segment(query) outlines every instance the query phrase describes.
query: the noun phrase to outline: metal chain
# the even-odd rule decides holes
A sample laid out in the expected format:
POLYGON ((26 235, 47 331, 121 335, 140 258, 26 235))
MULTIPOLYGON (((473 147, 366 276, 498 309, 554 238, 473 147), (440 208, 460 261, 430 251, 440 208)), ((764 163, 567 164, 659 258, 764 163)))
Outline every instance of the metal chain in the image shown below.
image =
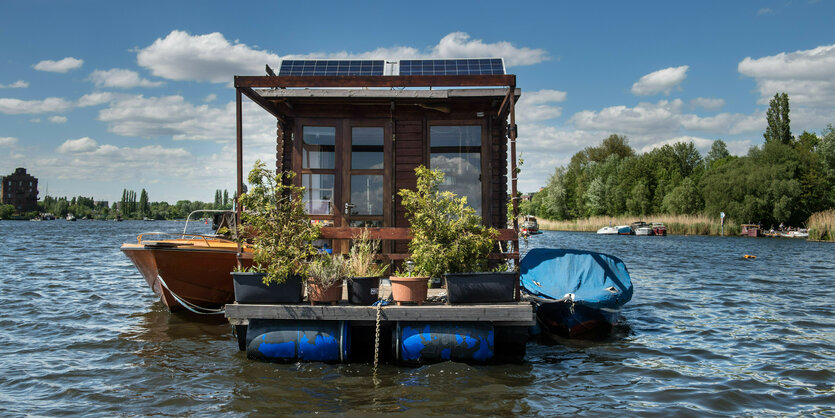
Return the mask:
POLYGON ((377 372, 379 360, 379 347, 380 331, 382 307, 382 300, 378 300, 376 320, 375 337, 374 357, 373 370, 373 375, 375 382, 377 379, 377 372))

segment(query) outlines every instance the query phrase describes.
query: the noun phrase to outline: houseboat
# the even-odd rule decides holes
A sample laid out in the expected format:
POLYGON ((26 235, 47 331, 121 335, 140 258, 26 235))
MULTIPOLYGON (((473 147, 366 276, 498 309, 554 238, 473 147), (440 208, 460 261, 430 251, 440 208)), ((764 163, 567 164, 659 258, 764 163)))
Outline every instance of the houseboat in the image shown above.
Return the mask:
POLYGON ((740 226, 741 230, 740 235, 744 236, 753 237, 758 237, 762 236, 762 232, 758 224, 742 224, 740 226))
MULTIPOLYGON (((522 93, 516 86, 516 75, 505 74, 502 58, 448 60, 284 60, 277 74, 267 66, 267 76, 236 76, 237 164, 237 192, 240 197, 244 186, 243 148, 247 133, 243 129, 243 96, 274 117, 276 130, 276 171, 296 173, 293 182, 305 188, 304 203, 310 219, 322 225, 321 238, 334 253, 346 253, 352 239, 367 227, 370 239, 382 239, 381 257, 398 265, 408 257, 409 225, 398 191, 417 187, 415 168, 425 166, 445 173, 443 188, 465 198, 486 225, 499 229, 497 240, 510 245, 497 245, 491 259, 519 259, 517 183, 516 173, 516 102, 522 93), (508 198, 513 204, 512 226, 507 221, 508 198)), ((513 303, 480 306, 481 316, 434 305, 387 307, 383 316, 369 306, 227 305, 226 317, 236 328, 239 346, 251 358, 284 361, 304 360, 302 351, 273 352, 261 349, 261 343, 299 345, 294 337, 316 333, 316 340, 337 345, 323 361, 351 361, 344 357, 368 352, 357 347, 374 347, 374 317, 391 341, 397 362, 419 363, 455 359, 489 361, 498 352, 524 352, 526 328, 534 322, 531 305, 521 300, 517 273, 513 303), (469 358, 466 350, 458 352, 452 329, 463 326, 474 335, 496 335, 487 357, 469 358), (406 348, 416 329, 425 330, 433 343, 413 353, 406 348)))

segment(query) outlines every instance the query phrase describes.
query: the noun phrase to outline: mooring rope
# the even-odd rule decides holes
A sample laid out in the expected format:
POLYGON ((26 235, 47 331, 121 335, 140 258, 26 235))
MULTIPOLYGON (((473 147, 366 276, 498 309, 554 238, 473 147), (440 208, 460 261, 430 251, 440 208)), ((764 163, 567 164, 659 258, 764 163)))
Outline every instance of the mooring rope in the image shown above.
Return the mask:
POLYGON ((225 306, 217 309, 205 308, 192 303, 185 300, 181 298, 172 291, 161 277, 160 275, 157 275, 157 278, 165 289, 171 294, 173 298, 185 308, 193 313, 203 315, 208 315, 221 314, 225 313, 225 306))

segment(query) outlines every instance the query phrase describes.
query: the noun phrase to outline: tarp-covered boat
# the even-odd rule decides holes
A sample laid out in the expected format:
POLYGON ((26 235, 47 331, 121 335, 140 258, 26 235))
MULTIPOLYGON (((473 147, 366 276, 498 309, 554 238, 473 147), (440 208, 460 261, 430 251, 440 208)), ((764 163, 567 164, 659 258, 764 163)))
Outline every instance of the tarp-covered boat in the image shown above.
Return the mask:
POLYGON ((617 321, 620 308, 632 298, 633 288, 628 271, 624 263, 616 257, 596 252, 580 250, 538 248, 530 250, 521 261, 520 269, 522 290, 537 306, 537 319, 541 326, 550 332, 564 337, 581 338, 590 338, 607 335, 617 321))

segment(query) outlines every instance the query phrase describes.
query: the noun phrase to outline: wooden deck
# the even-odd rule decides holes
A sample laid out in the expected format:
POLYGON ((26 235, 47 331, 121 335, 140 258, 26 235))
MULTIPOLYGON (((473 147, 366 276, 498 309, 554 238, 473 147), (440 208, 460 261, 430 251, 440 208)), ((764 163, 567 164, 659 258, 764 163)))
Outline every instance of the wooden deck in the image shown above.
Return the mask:
MULTIPOLYGON (((448 305, 440 303, 431 304, 427 303, 421 306, 402 306, 390 305, 382 308, 381 317, 382 322, 406 321, 491 322, 503 326, 534 326, 535 320, 532 305, 527 302, 510 302, 512 303, 486 304, 448 305)), ((251 319, 308 320, 320 321, 341 320, 356 322, 376 322, 377 307, 341 304, 337 306, 300 304, 296 305, 268 305, 228 304, 226 308, 226 316, 232 325, 245 325, 251 319)))

